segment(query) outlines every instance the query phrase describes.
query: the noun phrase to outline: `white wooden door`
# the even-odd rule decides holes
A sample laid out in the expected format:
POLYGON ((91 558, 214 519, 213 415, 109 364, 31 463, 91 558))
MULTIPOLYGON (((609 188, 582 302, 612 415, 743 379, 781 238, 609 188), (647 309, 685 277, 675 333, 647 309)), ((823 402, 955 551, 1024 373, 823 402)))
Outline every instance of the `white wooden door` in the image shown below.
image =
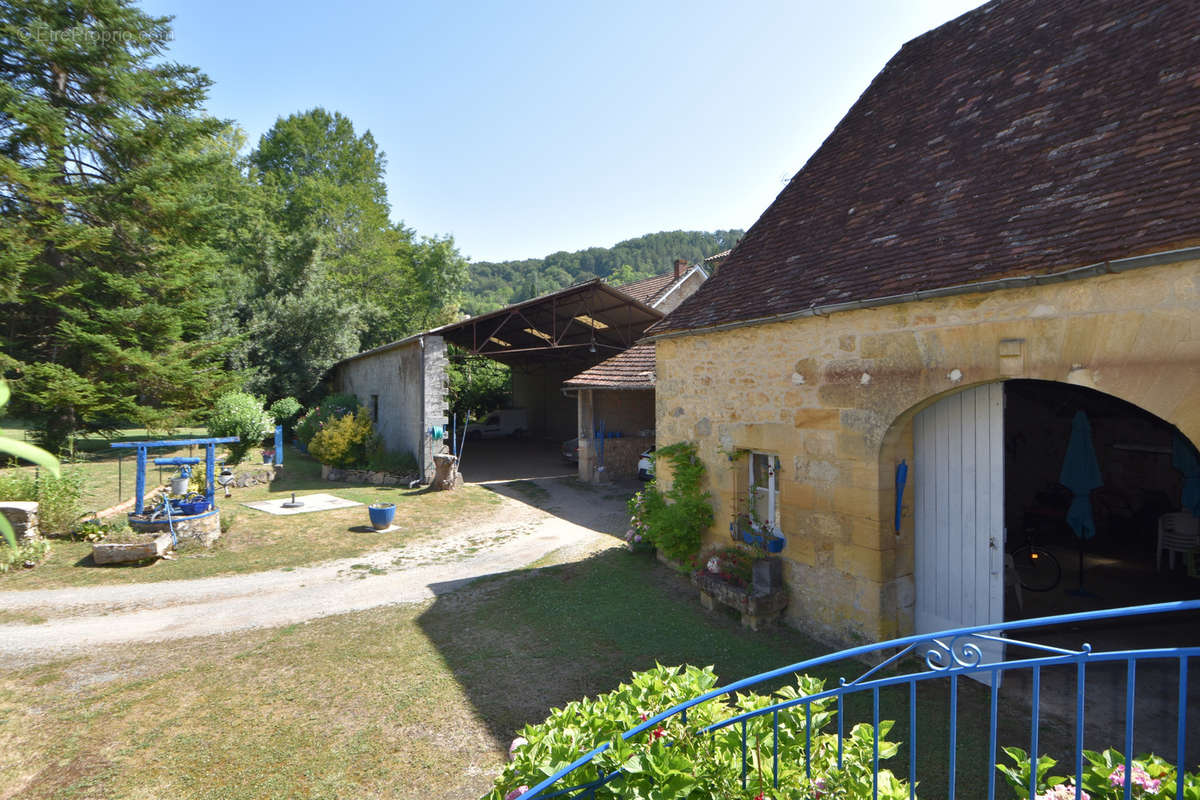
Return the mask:
MULTIPOLYGON (((1003 384, 995 383, 975 387, 947 397, 917 415, 914 422, 915 545, 915 632, 928 633, 944 629, 1003 622, 1004 482, 1003 384)), ((1002 645, 984 648, 985 662, 1003 658, 1002 645)))

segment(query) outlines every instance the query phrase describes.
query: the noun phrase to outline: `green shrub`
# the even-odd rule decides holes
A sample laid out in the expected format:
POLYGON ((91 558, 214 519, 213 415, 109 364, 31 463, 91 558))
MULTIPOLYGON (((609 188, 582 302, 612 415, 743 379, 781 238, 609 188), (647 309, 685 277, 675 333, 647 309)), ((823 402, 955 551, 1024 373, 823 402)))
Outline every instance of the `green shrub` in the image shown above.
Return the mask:
POLYGON ((10 546, 0 547, 0 573, 6 573, 12 569, 28 565, 33 566, 39 563, 49 554, 51 544, 47 541, 41 538, 30 541, 18 542, 15 547, 10 546))
POLYGON ((670 559, 683 563, 689 562, 699 552, 702 532, 712 524, 713 512, 710 493, 700 489, 705 471, 703 462, 699 459, 695 445, 690 442, 679 442, 657 450, 654 455, 656 461, 665 458, 671 462, 672 486, 665 494, 657 488, 656 482, 649 483, 641 494, 639 507, 630 506, 633 525, 670 559))
POLYGON ((94 516, 76 525, 71 532, 72 540, 83 541, 94 543, 104 541, 120 541, 128 536, 132 531, 126 515, 122 514, 109 521, 103 521, 94 516))
MULTIPOLYGON (((1111 748, 1101 752, 1083 750, 1085 765, 1082 774, 1083 796, 1096 800, 1120 800, 1124 797, 1125 759, 1121 753, 1111 748)), ((1131 796, 1135 798, 1172 798, 1176 797, 1177 773, 1176 767, 1157 755, 1145 754, 1133 760, 1130 772, 1131 796)), ((1049 774, 1058 762, 1050 756, 1042 755, 1037 761, 1036 797, 1055 800, 1075 797, 1074 778, 1049 774)), ((1028 798, 1030 775, 1030 760, 1027 752, 1017 747, 1004 747, 1003 752, 1014 764, 1000 763, 996 765, 1017 798, 1028 798)), ((1187 800, 1200 799, 1200 773, 1185 773, 1183 797, 1187 800)))
POLYGON ((84 485, 84 475, 76 470, 64 469, 58 477, 43 471, 38 478, 37 500, 38 504, 38 530, 44 535, 68 535, 82 512, 82 497, 84 485))
POLYGON ((372 471, 389 473, 395 475, 406 476, 415 474, 418 470, 418 464, 414 455, 409 452, 387 452, 380 442, 369 457, 367 467, 372 471))
POLYGON ((0 500, 17 501, 37 501, 37 485, 35 473, 29 470, 13 469, 0 473, 0 500))
MULTIPOLYGON (((0 453, 5 453, 25 460, 35 464, 56 476, 60 473, 60 466, 58 461, 52 454, 25 442, 12 439, 8 437, 0 436, 0 453)), ((0 533, 13 551, 18 549, 18 542, 11 524, 6 518, 0 515, 0 533)), ((10 398, 10 391, 4 381, 0 379, 0 410, 6 405, 10 398)))
POLYGON ((356 413, 348 414, 333 419, 324 424, 309 443, 309 453, 322 464, 340 468, 367 468, 371 454, 377 449, 377 440, 369 413, 365 408, 359 407, 356 413))
POLYGON ((241 440, 228 445, 231 462, 235 464, 242 461, 251 448, 259 445, 264 437, 273 431, 274 425, 271 415, 263 408, 262 399, 243 392, 230 392, 218 397, 208 421, 208 433, 210 437, 238 436, 241 440))
POLYGON ((84 477, 80 471, 67 469, 57 475, 43 470, 39 474, 27 469, 15 469, 0 473, 0 499, 7 500, 34 501, 38 502, 38 530, 43 535, 69 534, 82 511, 81 499, 83 493, 84 477))
MULTIPOLYGON (((607 743, 610 748, 567 778, 563 786, 581 785, 621 769, 624 776, 596 790, 597 798, 744 798, 767 796, 777 800, 818 797, 843 798, 872 797, 874 735, 870 724, 854 725, 845 740, 842 766, 839 770, 835 702, 829 698, 811 703, 812 780, 807 779, 805 762, 806 716, 802 704, 778 712, 780 787, 772 788, 774 717, 769 713, 746 722, 747 787, 741 787, 742 729, 736 724, 705 735, 698 731, 736 715, 819 692, 823 682, 808 676, 798 676, 796 685, 784 687, 769 695, 751 692, 719 697, 689 709, 685 724, 678 714, 625 741, 619 735, 673 706, 707 692, 718 684, 711 667, 661 667, 633 675, 630 682, 594 699, 584 698, 554 709, 544 723, 526 726, 519 735, 527 741, 519 745, 485 800, 501 800, 519 787, 530 787, 595 748, 607 743)), ((879 797, 892 800, 908 797, 908 785, 883 768, 879 773, 879 797)), ((896 755, 898 744, 884 740, 893 723, 880 722, 879 756, 882 761, 896 755)))
POLYGON ((321 427, 331 419, 354 413, 360 406, 357 397, 352 394, 333 394, 326 397, 315 407, 305 414, 295 426, 295 437, 303 445, 308 446, 321 427))
POLYGON ((269 405, 268 412, 274 420, 276 425, 283 425, 285 437, 290 437, 293 433, 297 418, 303 409, 299 402, 293 397, 288 396, 280 399, 269 405))

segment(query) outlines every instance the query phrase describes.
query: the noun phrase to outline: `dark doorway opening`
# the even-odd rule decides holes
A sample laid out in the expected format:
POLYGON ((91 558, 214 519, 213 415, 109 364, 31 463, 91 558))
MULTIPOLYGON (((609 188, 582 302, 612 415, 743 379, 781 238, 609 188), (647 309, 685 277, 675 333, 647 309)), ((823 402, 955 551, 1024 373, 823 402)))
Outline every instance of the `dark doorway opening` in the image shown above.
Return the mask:
POLYGON ((1047 381, 1015 380, 1005 383, 1005 427, 1006 619, 1014 619, 1200 597, 1200 578, 1190 576, 1188 559, 1177 555, 1173 569, 1165 552, 1159 567, 1158 530, 1163 515, 1180 511, 1184 477, 1172 463, 1177 438, 1195 450, 1175 427, 1133 404, 1089 388, 1047 381), (1061 473, 1075 417, 1080 410, 1087 416, 1102 485, 1090 493, 1096 535, 1082 540, 1066 521, 1074 493, 1062 483, 1061 473))

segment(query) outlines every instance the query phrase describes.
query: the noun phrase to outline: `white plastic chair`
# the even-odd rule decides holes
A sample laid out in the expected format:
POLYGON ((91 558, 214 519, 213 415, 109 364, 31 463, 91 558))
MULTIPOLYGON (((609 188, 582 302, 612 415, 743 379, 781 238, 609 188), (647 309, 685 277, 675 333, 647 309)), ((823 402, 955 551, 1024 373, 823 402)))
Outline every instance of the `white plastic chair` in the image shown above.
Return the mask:
POLYGON ((1185 557, 1200 547, 1200 520, 1187 511, 1164 514, 1159 518, 1156 560, 1157 571, 1161 571, 1163 551, 1168 553, 1169 569, 1174 569, 1176 552, 1185 557))

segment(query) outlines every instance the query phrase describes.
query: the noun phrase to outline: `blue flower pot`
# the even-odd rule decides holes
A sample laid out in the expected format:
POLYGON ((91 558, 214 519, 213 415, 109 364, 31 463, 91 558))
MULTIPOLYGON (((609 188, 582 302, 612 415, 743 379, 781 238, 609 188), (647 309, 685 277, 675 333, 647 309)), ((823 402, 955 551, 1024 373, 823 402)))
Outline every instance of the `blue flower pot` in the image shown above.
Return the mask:
POLYGON ((395 515, 395 503, 376 503, 368 506, 368 511, 371 524, 375 530, 384 530, 391 526, 393 520, 395 515))

